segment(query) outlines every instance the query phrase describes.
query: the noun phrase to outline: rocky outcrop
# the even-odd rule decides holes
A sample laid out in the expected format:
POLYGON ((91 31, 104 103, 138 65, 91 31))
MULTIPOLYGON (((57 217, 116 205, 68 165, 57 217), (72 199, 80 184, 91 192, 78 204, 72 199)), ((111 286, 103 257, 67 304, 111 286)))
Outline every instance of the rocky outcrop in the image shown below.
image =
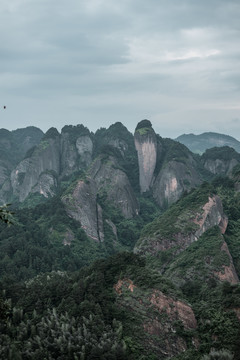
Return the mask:
POLYGON ((34 146, 38 145, 44 133, 40 129, 33 127, 27 127, 27 128, 10 131, 4 129, 0 129, 0 203, 10 202, 12 197, 12 190, 10 178, 12 171, 19 161, 23 160, 26 153, 28 151, 34 146))
POLYGON ((72 142, 70 136, 70 134, 66 132, 62 132, 61 137, 61 143, 60 141, 61 147, 61 176, 62 178, 66 176, 68 176, 74 173, 77 169, 77 150, 73 143, 72 142))
POLYGON ((216 225, 220 228, 222 234, 224 234, 226 230, 228 223, 228 219, 226 215, 224 213, 221 199, 216 195, 209 197, 208 201, 202 208, 203 212, 199 213, 198 212, 193 220, 193 222, 199 226, 199 229, 195 232, 194 236, 195 236, 194 240, 199 238, 205 231, 216 225))
POLYGON ((140 122, 137 127, 134 135, 135 147, 137 151, 138 155, 139 173, 139 178, 140 188, 142 193, 148 191, 152 185, 157 159, 157 142, 156 135, 154 131, 151 126, 151 122, 145 120, 140 122))
POLYGON ((52 197, 56 194, 58 185, 57 178, 54 174, 55 173, 47 172, 42 172, 39 177, 36 185, 31 189, 31 193, 37 193, 43 195, 45 198, 52 197))
POLYGON ((126 174, 119 166, 118 162, 113 156, 109 156, 107 159, 101 156, 95 160, 89 171, 89 175, 95 182, 99 193, 106 192, 108 200, 115 206, 120 209, 122 213, 125 218, 131 218, 137 215, 139 211, 139 206, 133 190, 126 174))
MULTIPOLYGON (((104 241, 104 226, 102 213, 102 209, 99 203, 98 198, 99 195, 106 195, 108 201, 120 210, 125 218, 131 218, 137 215, 139 210, 139 206, 126 174, 119 167, 117 160, 111 156, 99 156, 92 164, 88 171, 88 174, 86 180, 79 180, 73 191, 72 190, 62 197, 62 200, 66 207, 68 214, 75 219, 80 222, 87 235, 97 241, 104 241)), ((111 227, 117 241, 117 233, 115 225, 108 219, 106 219, 107 224, 111 227)))
POLYGON ((231 254, 230 253, 226 242, 224 241, 220 250, 226 253, 229 259, 229 265, 223 265, 221 271, 215 272, 215 274, 218 278, 219 280, 223 281, 227 281, 233 285, 239 283, 239 279, 234 266, 231 254))
POLYGON ((14 197, 18 198, 20 202, 24 201, 30 193, 38 193, 46 197, 55 195, 59 183, 65 176, 69 176, 81 169, 85 168, 90 164, 92 157, 93 144, 88 131, 82 126, 70 127, 65 129, 60 136, 57 130, 53 128, 49 129, 41 141, 39 145, 26 154, 26 158, 19 163, 11 172, 11 184, 14 197))
POLYGON ((76 147, 82 163, 86 164, 86 166, 90 165, 91 161, 92 161, 93 143, 90 137, 88 136, 81 136, 77 138, 76 143, 76 147))
POLYGON ((94 180, 89 179, 87 182, 80 180, 77 183, 72 193, 70 192, 62 197, 62 201, 66 207, 68 215, 81 223, 81 226, 88 236, 97 241, 100 242, 104 240, 103 231, 102 211, 100 206, 97 202, 97 188, 94 180))
POLYGON ((6 203, 8 195, 11 190, 11 185, 9 179, 12 166, 8 161, 4 161, 0 160, 0 203, 6 203))
POLYGON ((197 323, 195 316, 191 307, 187 304, 182 301, 172 299, 172 298, 165 295, 160 291, 154 290, 150 297, 150 302, 153 306, 160 313, 166 313, 169 318, 173 321, 178 321, 179 319, 182 323, 185 330, 196 329, 197 323))
POLYGON ((74 236, 73 232, 69 229, 68 228, 64 235, 63 241, 63 245, 66 246, 70 246, 73 240, 74 240, 74 236))
POLYGON ((201 160, 203 164, 205 169, 206 169, 210 172, 215 175, 230 175, 233 169, 236 165, 240 163, 240 154, 238 153, 232 148, 228 146, 225 146, 221 147, 217 147, 210 149, 206 150, 206 152, 202 155, 201 160))
MULTIPOLYGON (((146 346, 145 350, 154 353, 157 357, 162 359, 171 357, 187 350, 187 344, 184 338, 177 332, 176 327, 181 325, 184 331, 194 331, 197 327, 197 322, 193 311, 190 305, 180 300, 171 297, 156 289, 150 289, 147 293, 142 289, 134 284, 131 279, 126 278, 118 281, 114 286, 117 296, 117 302, 121 308, 125 308, 133 314, 142 323, 143 337, 142 341, 146 346)), ((193 336, 192 341, 193 346, 197 349, 198 343, 197 338, 193 336)))
POLYGON ((180 197, 184 191, 188 191, 201 183, 201 180, 197 171, 196 170, 196 165, 192 159, 188 159, 188 162, 169 161, 160 171, 154 183, 153 188, 153 197, 161 207, 165 207, 177 201, 180 197))
POLYGON ((204 164, 205 169, 206 169, 215 175, 230 175, 234 167, 238 164, 239 164, 239 161, 235 159, 228 160, 216 159, 215 160, 211 159, 207 159, 204 164))
POLYGON ((43 139, 33 153, 30 158, 25 159, 19 163, 19 165, 11 172, 11 182, 13 190, 13 195, 19 198, 20 202, 24 201, 31 192, 37 192, 42 193, 46 198, 49 194, 51 197, 54 193, 54 188, 57 184, 57 180, 60 170, 60 150, 59 136, 53 139, 51 138, 43 139), (42 184, 46 180, 46 184, 42 184))
POLYGON ((169 236, 165 236, 161 234, 161 226, 158 231, 148 237, 144 237, 139 240, 135 247, 134 252, 144 255, 150 254, 153 256, 158 256, 159 252, 166 251, 172 249, 174 254, 178 254, 187 248, 191 244, 199 239, 199 237, 209 229, 215 226, 219 227, 222 233, 225 232, 228 222, 227 216, 224 214, 221 199, 216 195, 212 195, 202 207, 193 211, 188 211, 188 209, 183 210, 179 215, 172 223, 172 228, 169 236))
MULTIPOLYGON (((75 172, 85 168, 90 165, 91 161, 92 161, 93 143, 91 139, 90 134, 82 135, 81 134, 82 129, 78 135, 78 131, 79 133, 78 127, 72 127, 68 130, 62 131, 61 136, 61 175, 60 173, 61 178, 71 175, 75 172), (76 132, 73 134, 74 130, 76 132)), ((86 131, 82 132, 85 133, 86 131)))

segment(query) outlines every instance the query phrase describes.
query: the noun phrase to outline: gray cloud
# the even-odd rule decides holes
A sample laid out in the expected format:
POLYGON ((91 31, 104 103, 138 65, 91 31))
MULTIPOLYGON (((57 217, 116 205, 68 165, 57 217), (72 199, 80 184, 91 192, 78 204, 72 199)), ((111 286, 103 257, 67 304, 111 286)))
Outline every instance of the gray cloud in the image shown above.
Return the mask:
POLYGON ((0 96, 2 104, 7 104, 7 112, 0 111, 1 127, 12 129, 32 124, 46 130, 53 125, 59 129, 66 124, 82 123, 94 131, 101 126, 107 126, 116 121, 122 121, 131 131, 142 118, 149 118, 158 132, 163 136, 174 137, 184 132, 222 131, 239 138, 239 123, 230 120, 239 118, 240 114, 239 96, 240 74, 239 21, 240 5, 238 0, 203 0, 198 2, 191 0, 137 0, 123 0, 119 2, 111 0, 12 0, 2 0, 0 6, 0 96))

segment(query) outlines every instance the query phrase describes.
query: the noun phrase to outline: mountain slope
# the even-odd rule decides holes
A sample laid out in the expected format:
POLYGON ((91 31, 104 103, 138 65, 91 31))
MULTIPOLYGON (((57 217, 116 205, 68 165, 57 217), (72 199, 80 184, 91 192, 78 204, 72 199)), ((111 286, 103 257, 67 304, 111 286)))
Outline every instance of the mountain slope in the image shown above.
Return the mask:
POLYGON ((233 148, 238 152, 240 152, 240 142, 234 138, 228 135, 221 134, 212 132, 206 132, 199 135, 189 134, 184 134, 176 138, 175 140, 183 144, 189 148, 192 152, 196 153, 201 154, 208 149, 213 147, 217 147, 228 146, 233 148))

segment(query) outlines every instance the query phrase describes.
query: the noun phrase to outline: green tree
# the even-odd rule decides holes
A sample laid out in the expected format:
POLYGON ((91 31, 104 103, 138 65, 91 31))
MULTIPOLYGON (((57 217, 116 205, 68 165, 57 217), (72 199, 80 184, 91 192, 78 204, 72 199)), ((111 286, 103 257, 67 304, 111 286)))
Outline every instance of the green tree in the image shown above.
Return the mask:
POLYGON ((232 360, 233 358, 233 354, 227 350, 225 349, 223 349, 219 351, 214 350, 210 350, 212 351, 207 355, 205 355, 200 359, 203 360, 232 360))
POLYGON ((9 209, 10 204, 7 204, 0 207, 0 220, 8 224, 12 224, 13 222, 13 214, 9 209))

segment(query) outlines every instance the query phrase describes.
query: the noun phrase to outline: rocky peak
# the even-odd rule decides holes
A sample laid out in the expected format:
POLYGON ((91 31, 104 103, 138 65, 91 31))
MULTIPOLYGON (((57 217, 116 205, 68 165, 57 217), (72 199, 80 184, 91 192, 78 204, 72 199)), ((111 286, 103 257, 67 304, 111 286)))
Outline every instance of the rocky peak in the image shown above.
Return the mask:
POLYGON ((69 125, 64 127, 61 132, 61 178, 68 176, 81 169, 85 169, 90 164, 92 160, 93 144, 92 137, 90 132, 87 128, 82 125, 72 126, 69 125))
POLYGON ((158 172, 153 185, 153 197, 161 207, 165 207, 177 201, 184 192, 187 192, 199 185, 202 181, 197 162, 191 152, 183 145, 170 139, 161 139, 162 151, 161 160, 160 162, 161 166, 157 163, 158 172))
MULTIPOLYGON (((137 215, 139 210, 139 205, 127 176, 125 172, 120 167, 117 159, 112 155, 105 153, 96 158, 89 168, 85 179, 80 181, 63 196, 62 200, 65 205, 68 214, 76 220, 80 222, 87 235, 97 241, 104 241, 102 208, 98 197, 99 194, 106 195, 107 201, 112 204, 121 211, 122 215, 126 218, 131 218, 137 215)), ((117 239, 117 233, 115 225, 108 219, 105 219, 106 223, 111 227, 116 239, 117 239)), ((114 149, 115 153, 118 150, 114 149)))
POLYGON ((50 129, 43 138, 38 146, 34 150, 30 157, 25 159, 18 164, 11 174, 11 183, 14 195, 19 198, 20 202, 24 201, 29 194, 36 192, 41 194, 46 197, 51 196, 55 193, 54 189, 56 189, 58 176, 60 172, 60 147, 59 136, 56 134, 55 129, 50 129))
MULTIPOLYGON (((228 222, 228 218, 224 213, 221 199, 216 195, 208 195, 208 201, 189 210, 188 206, 191 207, 191 201, 194 201, 195 196, 199 196, 201 190, 196 190, 195 193, 189 194, 186 199, 190 199, 187 207, 186 205, 181 206, 181 202, 177 205, 167 211, 146 228, 146 235, 143 234, 142 238, 137 242, 134 252, 144 254, 150 254, 157 257, 160 251, 166 251, 172 249, 174 254, 178 254, 184 250, 194 242, 209 229, 215 226, 219 227, 222 233, 225 232, 228 222), (168 228, 165 224, 169 224, 168 228)), ((187 201, 183 199, 182 202, 187 201)))
POLYGON ((104 128, 102 128, 96 131, 95 136, 95 151, 96 155, 99 155, 102 151, 102 147, 106 145, 110 145, 118 149, 123 157, 124 158, 131 153, 131 157, 134 146, 133 136, 124 125, 120 122, 116 122, 115 124, 111 125, 108 129, 104 128))
POLYGON ((135 146, 138 155, 139 173, 139 178, 140 188, 142 193, 148 191, 152 185, 155 167, 156 167, 157 157, 157 140, 156 135, 149 120, 144 120, 137 124, 134 135, 135 146))
POLYGON ((232 147, 231 149, 228 145, 223 147, 216 147, 206 150, 206 152, 202 155, 201 159, 203 163, 205 168, 213 174, 216 175, 229 175, 232 171, 235 166, 240 163, 240 154, 236 152, 232 147))
MULTIPOLYGON (((152 351, 160 359, 166 359, 178 354, 187 350, 187 344, 184 338, 176 329, 180 323, 184 331, 194 331, 197 327, 197 323, 192 307, 183 301, 175 299, 154 288, 147 291, 138 286, 136 286, 130 278, 118 279, 120 280, 113 286, 117 296, 116 301, 120 307, 129 311, 138 319, 142 325, 142 331, 139 332, 139 337, 143 337, 142 341, 148 349, 152 351)), ((198 347, 198 341, 193 336, 192 341, 193 346, 198 347)))

